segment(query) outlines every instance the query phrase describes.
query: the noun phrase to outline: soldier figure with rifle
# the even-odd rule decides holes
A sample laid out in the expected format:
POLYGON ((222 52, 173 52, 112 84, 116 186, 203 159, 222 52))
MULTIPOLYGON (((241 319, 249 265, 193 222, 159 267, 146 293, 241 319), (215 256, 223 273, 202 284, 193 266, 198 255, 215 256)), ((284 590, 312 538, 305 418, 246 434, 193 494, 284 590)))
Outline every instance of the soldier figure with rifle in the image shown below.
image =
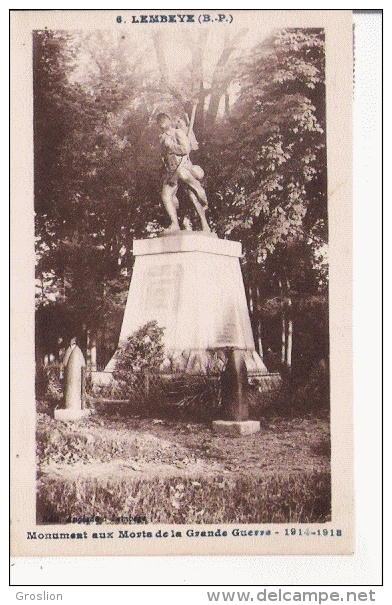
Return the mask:
POLYGON ((189 158, 189 153, 193 150, 198 148, 197 142, 193 133, 193 125, 196 109, 194 105, 191 119, 188 128, 181 119, 174 125, 170 117, 164 113, 160 113, 156 118, 162 132, 160 136, 164 164, 166 171, 162 188, 162 200, 171 220, 171 225, 165 231, 169 234, 180 230, 177 213, 179 203, 177 193, 179 181, 186 185, 188 194, 200 218, 203 231, 209 232, 211 231, 205 216, 205 210, 209 207, 205 191, 200 182, 204 175, 203 170, 198 166, 194 166, 189 158))

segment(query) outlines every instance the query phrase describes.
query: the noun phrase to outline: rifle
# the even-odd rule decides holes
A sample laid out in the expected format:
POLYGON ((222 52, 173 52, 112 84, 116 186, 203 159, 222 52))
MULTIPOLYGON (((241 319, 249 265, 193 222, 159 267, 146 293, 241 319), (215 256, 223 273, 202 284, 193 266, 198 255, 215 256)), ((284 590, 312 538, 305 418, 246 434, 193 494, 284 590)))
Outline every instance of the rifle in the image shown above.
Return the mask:
POLYGON ((196 102, 193 106, 190 120, 188 114, 186 114, 186 118, 188 123, 188 130, 187 135, 189 139, 191 146, 192 150, 197 150, 199 147, 197 140, 193 131, 193 129, 196 113, 198 102, 197 100, 196 102))

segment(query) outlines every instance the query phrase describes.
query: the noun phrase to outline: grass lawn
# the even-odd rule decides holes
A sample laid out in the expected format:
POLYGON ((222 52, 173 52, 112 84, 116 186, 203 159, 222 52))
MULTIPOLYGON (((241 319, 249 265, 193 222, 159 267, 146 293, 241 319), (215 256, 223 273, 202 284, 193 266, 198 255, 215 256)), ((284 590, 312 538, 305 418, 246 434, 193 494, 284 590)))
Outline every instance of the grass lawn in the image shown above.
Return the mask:
POLYGON ((262 420, 261 433, 244 437, 222 437, 213 432, 210 423, 164 418, 146 418, 112 405, 104 406, 89 417, 73 423, 58 422, 53 419, 47 406, 40 405, 37 426, 37 522, 41 524, 44 517, 55 517, 62 524, 70 517, 97 516, 109 523, 121 523, 121 517, 138 517, 146 523, 234 523, 325 522, 330 520, 330 441, 328 420, 309 414, 291 419, 270 415, 262 420))

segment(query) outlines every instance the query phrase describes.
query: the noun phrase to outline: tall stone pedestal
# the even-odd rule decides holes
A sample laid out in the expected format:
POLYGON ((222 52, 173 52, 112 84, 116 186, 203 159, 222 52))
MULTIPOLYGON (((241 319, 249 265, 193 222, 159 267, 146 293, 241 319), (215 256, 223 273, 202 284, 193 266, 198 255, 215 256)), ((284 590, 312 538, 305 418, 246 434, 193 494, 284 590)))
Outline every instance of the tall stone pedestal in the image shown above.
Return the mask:
MULTIPOLYGON (((196 373, 220 370, 225 363, 225 347, 234 347, 242 350, 247 370, 268 373, 255 348, 239 260, 242 254, 241 244, 235 241, 223 240, 212 234, 183 231, 173 235, 134 241, 133 253, 136 258, 119 341, 120 347, 133 332, 151 320, 156 320, 159 326, 165 328, 164 341, 167 352, 163 367, 167 372, 178 371, 196 373)), ((115 355, 104 370, 112 371, 115 365, 115 355)))

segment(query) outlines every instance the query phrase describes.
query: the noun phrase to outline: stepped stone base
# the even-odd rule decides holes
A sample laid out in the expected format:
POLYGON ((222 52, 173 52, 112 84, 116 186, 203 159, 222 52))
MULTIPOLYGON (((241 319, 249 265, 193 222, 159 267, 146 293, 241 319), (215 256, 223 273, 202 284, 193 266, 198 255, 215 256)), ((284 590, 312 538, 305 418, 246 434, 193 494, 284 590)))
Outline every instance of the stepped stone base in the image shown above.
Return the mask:
MULTIPOLYGON (((219 373, 223 371, 227 362, 227 353, 222 347, 210 350, 202 349, 189 349, 181 351, 168 351, 160 368, 162 372, 173 373, 202 374, 215 373, 219 373)), ((267 370, 264 365, 261 359, 255 350, 244 350, 242 353, 245 363, 248 372, 258 372, 261 374, 267 374, 267 370)))
POLYGON ((68 421, 78 420, 87 416, 91 414, 89 409, 78 409, 68 408, 66 409, 56 409, 54 412, 54 416, 55 420, 68 421))
POLYGON ((246 420, 248 421, 231 421, 217 420, 212 423, 213 430, 217 433, 224 436, 241 436, 250 435, 256 433, 260 431, 260 422, 258 421, 246 420))

